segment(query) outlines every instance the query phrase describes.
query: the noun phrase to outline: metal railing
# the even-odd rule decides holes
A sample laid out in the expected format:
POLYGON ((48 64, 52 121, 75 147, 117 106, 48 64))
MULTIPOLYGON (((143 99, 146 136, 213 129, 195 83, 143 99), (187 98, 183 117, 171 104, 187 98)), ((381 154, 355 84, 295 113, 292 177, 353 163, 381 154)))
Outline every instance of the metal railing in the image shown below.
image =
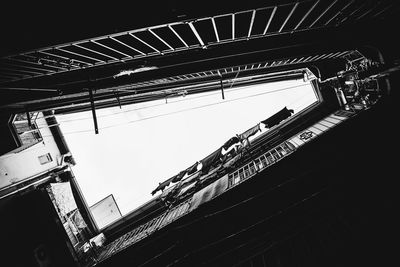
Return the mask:
POLYGON ((161 228, 162 228, 186 214, 189 210, 191 198, 190 198, 176 206, 175 206, 149 221, 137 227, 131 231, 122 236, 106 246, 100 254, 98 260, 103 260, 111 256, 115 253, 118 252, 150 235, 161 228))
POLYGON ((230 173, 228 177, 228 188, 230 188, 237 185, 258 173, 264 169, 270 166, 295 151, 295 146, 288 141, 286 141, 276 146, 260 156, 259 156, 250 162, 234 171, 234 172, 230 173))

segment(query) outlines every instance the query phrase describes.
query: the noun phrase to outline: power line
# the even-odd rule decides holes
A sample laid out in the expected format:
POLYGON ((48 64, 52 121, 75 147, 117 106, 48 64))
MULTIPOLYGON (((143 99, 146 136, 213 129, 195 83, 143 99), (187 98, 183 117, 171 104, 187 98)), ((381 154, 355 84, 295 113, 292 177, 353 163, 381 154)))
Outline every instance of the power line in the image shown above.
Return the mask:
MULTIPOLYGON (((144 118, 126 122, 107 126, 98 129, 100 129, 100 130, 112 128, 120 126, 138 122, 152 119, 171 115, 177 114, 188 111, 195 110, 207 107, 209 107, 241 100, 250 98, 263 95, 274 93, 291 89, 306 86, 310 86, 307 84, 301 84, 303 85, 299 85, 288 87, 282 88, 261 93, 256 94, 237 98, 228 100, 225 100, 221 102, 217 102, 189 108, 180 110, 152 116, 144 118)), ((79 133, 90 132, 94 130, 92 129, 88 129, 84 130, 80 130, 62 133, 65 135, 79 133)), ((51 127, 55 125, 47 125, 49 126, 42 127, 38 127, 38 129, 41 129, 51 127)), ((122 112, 125 113, 127 112, 122 112)), ((116 114, 111 114, 114 115, 116 114)))
MULTIPOLYGON (((301 110, 305 108, 307 106, 309 106, 309 104, 304 104, 307 100, 306 101, 302 101, 300 105, 293 106, 293 104, 297 102, 307 95, 305 95, 300 98, 296 100, 287 105, 290 106, 294 109, 297 110, 301 110)), ((19 151, 18 154, 22 154, 31 152, 37 150, 43 149, 43 147, 40 147, 36 148, 28 148, 22 151, 19 151)), ((58 126, 61 124, 53 124, 55 125, 51 125, 39 128, 38 129, 47 128, 58 126)), ((87 130, 84 130, 80 131, 75 131, 72 133, 89 132, 88 130, 87 130)), ((43 138, 52 137, 52 135, 44 135, 43 138)), ((7 156, 11 156, 15 153, 11 153, 7 156)), ((46 140, 41 140, 43 141, 37 142, 39 143, 46 140)), ((33 131, 37 131, 37 129, 34 129, 36 130, 31 130, 33 131)), ((65 134, 64 132, 63 134, 65 134)))
MULTIPOLYGON (((116 112, 111 114, 107 114, 96 116, 99 118, 112 116, 114 115, 127 113, 136 111, 149 108, 160 106, 164 106, 166 104, 164 103, 159 103, 161 104, 157 104, 149 106, 139 108, 124 110, 120 112, 116 112)), ((220 94, 218 91, 217 93, 213 93, 201 95, 196 97, 193 97, 189 99, 188 98, 174 101, 167 104, 172 104, 191 100, 210 96, 214 95, 218 95, 220 94)), ((71 119, 63 120, 59 120, 59 122, 66 122, 84 120, 91 120, 93 116, 87 116, 87 117, 71 119)), ((240 90, 242 90, 246 87, 240 87, 238 88, 228 90, 231 91, 229 92, 240 90)), ((52 116, 39 116, 38 118, 54 117, 53 116, 55 115, 50 115, 52 116)), ((162 99, 158 99, 156 100, 160 100, 162 99)))
MULTIPOLYGON (((161 104, 157 104, 144 107, 127 110, 122 110, 124 111, 117 112, 110 114, 106 114, 97 116, 97 118, 109 117, 112 116, 120 114, 125 114, 130 112, 134 112, 140 110, 156 107, 165 105, 165 103, 159 103, 161 104)), ((183 99, 178 100, 171 102, 167 104, 172 104, 202 98, 214 95, 218 95, 221 93, 219 92, 213 92, 215 93, 206 94, 194 97, 183 99)), ((87 116, 87 117, 71 119, 63 120, 59 120, 60 123, 67 122, 85 120, 91 120, 93 116, 87 116)), ((230 92, 232 92, 245 89, 245 87, 238 87, 240 88, 230 89, 232 88, 226 89, 230 92)), ((303 86, 307 86, 310 84, 303 84, 305 85, 300 85, 303 86)), ((42 117, 37 117, 40 118, 42 117)))

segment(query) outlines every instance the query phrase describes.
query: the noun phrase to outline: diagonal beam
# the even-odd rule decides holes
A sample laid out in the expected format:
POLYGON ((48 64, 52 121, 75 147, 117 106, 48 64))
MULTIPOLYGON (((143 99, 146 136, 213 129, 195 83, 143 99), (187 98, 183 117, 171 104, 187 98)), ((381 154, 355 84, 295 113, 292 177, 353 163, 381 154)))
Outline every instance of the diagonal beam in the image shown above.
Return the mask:
POLYGON ((334 58, 339 57, 337 56, 346 52, 339 51, 341 52, 337 52, 329 56, 328 58, 334 58))
POLYGON ((376 17, 385 12, 392 7, 393 7, 393 4, 392 4, 388 6, 379 12, 372 16, 375 17, 376 17))
POLYGON ((219 36, 216 25, 214 17, 211 18, 211 19, 213 27, 217 42, 220 42, 219 36))
POLYGON ((106 57, 116 60, 120 61, 120 59, 114 57, 107 54, 102 53, 97 51, 83 46, 79 44, 71 44, 74 46, 87 51, 100 55, 106 57))
POLYGON ((249 28, 247 37, 249 38, 251 34, 253 26, 256 13, 256 10, 253 10, 252 13, 252 15, 249 28))
POLYGON ((63 52, 71 54, 77 56, 85 58, 98 62, 105 63, 105 61, 95 58, 85 55, 71 51, 67 50, 63 48, 57 48, 57 50, 63 51, 63 52))
POLYGON ((131 33, 127 33, 131 36, 137 40, 150 48, 158 53, 162 53, 160 51, 152 46, 146 42, 142 40, 142 39, 131 33))
POLYGON ((203 45, 204 47, 204 43, 197 31, 195 27, 192 22, 190 22, 188 23, 192 31, 198 40, 202 47, 203 45))
POLYGON ((306 58, 302 61, 306 62, 304 61, 309 61, 313 56, 310 56, 306 58))
POLYGON ((314 26, 314 24, 318 22, 320 18, 324 16, 329 9, 332 8, 333 4, 334 6, 338 0, 336 0, 330 4, 317 18, 308 28, 310 28, 314 26))
POLYGON ((168 25, 168 27, 177 37, 184 45, 187 49, 189 47, 188 45, 178 33, 173 29, 171 25, 168 25))
POLYGON ((330 19, 325 23, 325 27, 327 25, 338 16, 343 13, 343 11, 347 9, 352 3, 354 3, 355 0, 352 0, 339 11, 330 19))
POLYGON ((326 54, 319 59, 324 59, 328 58, 334 54, 335 53, 328 53, 330 54, 326 54))
POLYGON ((139 50, 119 40, 111 36, 109 38, 114 41, 134 51, 142 55, 146 55, 146 54, 139 50))
POLYGON ((309 15, 314 9, 318 4, 320 1, 321 0, 317 0, 302 18, 299 22, 295 27, 292 32, 293 32, 298 29, 298 28, 309 15))
POLYGON ((109 50, 125 56, 126 57, 132 59, 133 57, 120 51, 110 47, 99 42, 92 40, 91 42, 95 44, 105 48, 109 50))
POLYGON ((313 60, 319 60, 323 58, 323 57, 327 55, 325 54, 321 54, 323 55, 320 55, 313 60))
POLYGON ((164 44, 171 50, 176 50, 171 46, 163 39, 158 35, 151 29, 148 29, 149 32, 164 44))
POLYGON ((292 9, 291 10, 289 14, 281 26, 279 30, 279 32, 281 32, 285 26, 288 21, 291 17, 299 4, 299 2, 296 2, 292 9))
POLYGON ((317 58, 321 56, 319 55, 320 54, 316 55, 309 59, 309 61, 313 61, 317 58))
POLYGON ((349 18, 355 14, 367 5, 368 2, 365 2, 365 3, 361 5, 350 13, 349 15, 342 19, 339 23, 340 24, 344 22, 349 19, 349 18))
POLYGON ((274 6, 273 10, 268 21, 263 33, 263 35, 265 35, 269 27, 276 12, 277 8, 277 6, 274 6))
POLYGON ((364 17, 368 14, 375 10, 381 3, 382 5, 382 3, 380 0, 378 3, 373 6, 373 7, 369 9, 365 12, 356 18, 354 19, 357 20, 358 20, 364 17))
POLYGON ((349 51, 345 51, 340 53, 336 56, 339 57, 343 56, 348 53, 349 53, 349 51))

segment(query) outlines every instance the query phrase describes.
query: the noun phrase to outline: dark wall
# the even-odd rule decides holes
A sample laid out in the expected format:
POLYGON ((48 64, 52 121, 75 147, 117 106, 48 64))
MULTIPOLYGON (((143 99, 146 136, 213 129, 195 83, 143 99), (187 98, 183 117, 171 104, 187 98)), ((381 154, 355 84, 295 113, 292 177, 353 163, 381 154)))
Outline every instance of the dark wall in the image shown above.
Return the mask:
POLYGON ((19 146, 12 133, 9 123, 12 114, 11 114, 7 112, 0 112, 0 155, 2 155, 11 151, 11 150, 15 149, 19 146))
POLYGON ((57 225, 55 211, 49 198, 44 192, 38 191, 32 191, 24 195, 17 195, 4 199, 0 200, 0 225, 1 233, 0 252, 1 256, 0 261, 0 266, 15 267, 66 267, 77 266, 67 246, 67 238, 62 226, 57 225))

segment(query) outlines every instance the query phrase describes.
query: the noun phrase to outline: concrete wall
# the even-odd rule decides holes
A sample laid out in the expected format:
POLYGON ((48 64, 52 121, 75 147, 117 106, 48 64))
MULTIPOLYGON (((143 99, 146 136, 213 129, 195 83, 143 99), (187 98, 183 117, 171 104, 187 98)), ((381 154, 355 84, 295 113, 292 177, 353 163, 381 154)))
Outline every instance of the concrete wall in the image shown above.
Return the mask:
MULTIPOLYGON (((47 128, 46 119, 40 118, 36 120, 36 121, 43 139, 42 141, 28 148, 17 153, 10 152, 4 155, 0 156, 0 189, 10 186, 34 177, 43 173, 57 166, 61 159, 61 155, 49 128, 47 128), (38 157, 46 154, 50 153, 52 161, 42 165, 40 162, 38 157)), ((44 117, 40 113, 38 117, 44 117)))

